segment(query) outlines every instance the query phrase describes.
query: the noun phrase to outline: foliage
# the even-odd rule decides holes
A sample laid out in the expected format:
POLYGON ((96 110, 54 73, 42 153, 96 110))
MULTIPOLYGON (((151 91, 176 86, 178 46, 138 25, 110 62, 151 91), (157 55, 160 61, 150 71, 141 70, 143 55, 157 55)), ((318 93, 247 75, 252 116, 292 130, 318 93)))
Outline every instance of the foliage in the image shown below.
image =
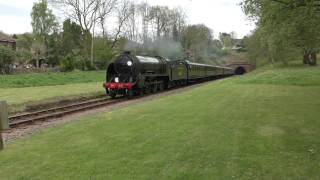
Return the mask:
POLYGON ((35 67, 39 67, 40 65, 40 61, 38 60, 42 59, 45 59, 47 54, 47 48, 44 42, 36 40, 34 40, 31 46, 33 54, 33 58, 35 67))
POLYGON ((58 25, 57 21, 55 17, 50 9, 48 9, 48 5, 46 0, 41 0, 40 2, 36 3, 34 3, 32 10, 31 16, 32 20, 31 24, 33 29, 33 34, 35 38, 37 44, 42 44, 44 45, 42 49, 41 49, 37 46, 34 51, 35 51, 36 57, 35 56, 36 63, 36 67, 40 66, 39 60, 41 52, 43 56, 43 58, 49 58, 53 65, 57 64, 57 54, 58 53, 54 52, 53 56, 49 57, 46 56, 48 56, 50 52, 48 51, 53 51, 55 50, 49 49, 49 42, 52 47, 52 38, 50 43, 49 41, 49 35, 57 31, 57 27, 58 25))
POLYGON ((23 49, 22 49, 16 52, 16 61, 20 64, 26 64, 31 62, 33 56, 31 52, 27 50, 23 49))
POLYGON ((316 54, 320 47, 319 37, 320 37, 319 25, 320 15, 316 8, 316 1, 312 0, 308 1, 304 0, 300 1, 292 1, 294 0, 286 1, 264 0, 243 0, 242 5, 244 10, 249 17, 254 18, 257 22, 258 27, 257 31, 261 42, 266 42, 266 46, 269 58, 273 63, 280 60, 282 61, 296 56, 296 54, 287 52, 292 52, 292 49, 298 49, 303 58, 305 64, 316 65, 316 54))
POLYGON ((69 54, 63 57, 62 58, 60 62, 60 67, 61 71, 65 71, 63 72, 69 71, 73 71, 76 67, 76 59, 73 55, 69 54))
POLYGON ((251 36, 244 38, 244 44, 246 48, 247 46, 248 52, 248 58, 253 65, 259 66, 263 65, 267 63, 273 63, 272 59, 269 55, 267 42, 264 41, 263 36, 260 30, 258 28, 251 36), (270 57, 269 59, 267 58, 270 57))
POLYGON ((25 34, 18 35, 18 37, 16 41, 17 45, 17 49, 21 49, 30 51, 31 49, 32 44, 34 40, 33 38, 33 34, 29 33, 23 33, 25 34))
POLYGON ((182 45, 185 51, 198 62, 200 62, 208 57, 208 50, 210 49, 210 45, 213 39, 212 30, 204 25, 203 24, 199 24, 197 25, 190 25, 186 27, 183 33, 182 41, 182 45))
POLYGON ((231 48, 233 45, 233 37, 232 39, 231 34, 225 33, 220 33, 219 36, 219 38, 222 43, 225 49, 226 48, 231 48))
POLYGON ((114 54, 111 47, 110 48, 110 43, 101 38, 95 38, 95 45, 94 54, 95 64, 98 69, 106 69, 107 65, 110 63, 114 56, 114 54))
POLYGON ((38 3, 34 3, 32 10, 31 16, 32 20, 32 24, 33 32, 34 35, 38 40, 46 43, 48 35, 56 30, 57 24, 56 19, 51 10, 49 8, 48 10, 48 5, 46 0, 42 0, 38 3))
POLYGON ((62 42, 62 53, 65 54, 74 53, 74 51, 80 50, 82 45, 82 44, 81 40, 83 39, 82 35, 82 31, 80 26, 73 22, 69 19, 68 19, 63 22, 62 42))
POLYGON ((48 41, 48 54, 47 59, 48 59, 47 63, 52 66, 56 66, 59 65, 61 52, 61 35, 59 33, 55 32, 50 35, 49 34, 48 41))
POLYGON ((186 26, 187 16, 182 8, 170 8, 166 6, 153 6, 146 3, 138 3, 126 0, 101 0, 97 1, 93 0, 85 1, 49 0, 41 0, 33 5, 31 16, 32 22, 33 34, 26 33, 18 36, 17 42, 18 60, 21 64, 29 62, 38 67, 44 63, 50 66, 61 66, 62 71, 70 71, 74 69, 85 70, 104 69, 117 52, 118 53, 129 49, 139 53, 155 55, 160 55, 174 59, 180 57, 184 57, 189 54, 194 61, 201 62, 211 62, 218 57, 229 53, 225 50, 223 50, 221 45, 213 41, 212 30, 204 25, 194 25, 186 26), (63 23, 63 27, 60 28, 57 20, 52 11, 48 6, 48 3, 61 10, 69 12, 65 14, 67 18, 63 23), (96 27, 100 27, 102 31, 102 36, 95 35, 96 27), (115 30, 107 26, 115 22, 115 30), (30 60, 30 54, 32 54, 32 60, 30 60))
POLYGON ((15 59, 15 52, 9 47, 4 46, 0 45, 0 74, 4 74, 9 72, 10 70, 10 65, 12 64, 15 59))
MULTIPOLYGON (((22 179, 129 179, 287 179, 319 179, 319 161, 320 155, 317 151, 320 134, 319 110, 320 86, 293 86, 281 83, 277 85, 249 84, 239 82, 249 76, 244 76, 212 83, 189 91, 126 107, 85 117, 73 122, 38 132, 28 137, 9 143, 0 155, 0 172, 3 178, 22 179), (31 163, 34 168, 29 168, 31 163)), ((294 70, 289 74, 296 78, 303 80, 303 76, 295 74, 294 70)), ((310 68, 300 68, 303 72, 308 73, 310 68)), ((262 72, 259 78, 264 78, 262 72)), ((319 80, 320 76, 314 76, 319 80)))

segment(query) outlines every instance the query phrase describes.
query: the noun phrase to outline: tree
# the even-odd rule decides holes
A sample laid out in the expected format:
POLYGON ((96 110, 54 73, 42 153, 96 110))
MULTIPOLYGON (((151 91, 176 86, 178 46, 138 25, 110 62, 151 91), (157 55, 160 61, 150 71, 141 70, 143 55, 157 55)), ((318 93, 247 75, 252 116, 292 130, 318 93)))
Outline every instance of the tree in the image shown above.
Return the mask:
POLYGON ((118 1, 119 0, 100 0, 100 4, 98 10, 98 16, 100 24, 100 26, 102 30, 102 34, 104 39, 107 39, 107 34, 106 29, 107 19, 112 13, 116 8, 118 1))
POLYGON ((12 64, 15 59, 15 52, 9 47, 4 46, 0 45, 0 73, 2 74, 9 73, 10 69, 10 65, 12 64))
POLYGON ((202 24, 197 24, 199 25, 190 25, 186 27, 183 33, 182 44, 185 51, 186 52, 191 56, 195 58, 195 60, 199 62, 203 61, 208 58, 208 52, 213 38, 212 31, 211 29, 202 24))
POLYGON ((268 51, 272 59, 283 59, 283 54, 289 53, 291 48, 295 48, 299 49, 303 58, 303 63, 311 65, 316 65, 316 55, 320 47, 320 24, 318 23, 320 20, 320 16, 318 7, 319 0, 242 0, 242 6, 244 11, 251 19, 256 21, 259 30, 263 35, 260 37, 266 39, 268 51))
MULTIPOLYGON (((48 38, 50 34, 54 32, 57 28, 58 24, 55 17, 50 9, 48 9, 48 5, 46 0, 42 0, 38 3, 34 3, 31 14, 32 22, 31 22, 33 30, 34 37, 35 37, 37 41, 45 43, 44 44, 46 49, 48 50, 48 38)), ((37 68, 40 62, 37 62, 37 68)), ((36 60, 39 61, 39 59, 36 60)))
POLYGON ((63 22, 62 42, 62 54, 65 55, 72 53, 74 53, 74 51, 80 52, 81 49, 83 36, 81 27, 74 22, 73 22, 69 19, 68 19, 63 22))
POLYGON ((182 33, 186 24, 186 16, 184 10, 180 8, 174 8, 176 9, 172 9, 170 15, 171 22, 172 36, 175 41, 181 41, 181 39, 182 33))
POLYGON ((61 34, 56 32, 52 34, 48 37, 48 50, 49 54, 47 58, 48 59, 47 63, 53 67, 59 65, 60 58, 61 52, 61 34))
POLYGON ((30 50, 28 51, 32 50, 30 49, 32 44, 34 40, 34 38, 32 34, 30 33, 23 33, 25 34, 18 35, 16 42, 17 44, 17 49, 30 50))
POLYGON ((112 59, 113 59, 114 55, 111 48, 110 43, 103 38, 96 38, 95 41, 96 47, 94 52, 95 56, 95 63, 97 67, 101 69, 105 69, 112 59))
POLYGON ((123 32, 123 28, 126 24, 128 20, 132 14, 133 12, 131 9, 131 3, 128 1, 126 0, 122 2, 121 3, 117 8, 117 26, 115 30, 114 36, 113 37, 113 41, 111 45, 111 48, 114 49, 117 43, 121 37, 120 37, 123 32))
MULTIPOLYGON (((54 4, 59 5, 60 9, 67 9, 66 13, 70 19, 71 19, 78 23, 85 34, 91 33, 92 31, 92 37, 94 37, 95 33, 95 27, 99 17, 97 14, 99 9, 99 7, 103 7, 101 5, 102 0, 52 0, 50 1, 54 4)), ((91 66, 93 66, 93 51, 94 41, 93 43, 94 38, 91 38, 91 49, 90 47, 91 55, 91 66)), ((89 52, 87 51, 87 52, 89 56, 89 52)))
POLYGON ((38 68, 40 67, 40 59, 43 59, 46 55, 47 50, 48 50, 43 42, 35 40, 34 42, 33 40, 32 46, 31 44, 33 58, 35 61, 34 65, 38 68))
POLYGON ((231 48, 233 45, 233 41, 232 43, 233 39, 232 36, 233 36, 232 34, 224 33, 220 33, 219 36, 220 41, 223 43, 224 48, 231 48))

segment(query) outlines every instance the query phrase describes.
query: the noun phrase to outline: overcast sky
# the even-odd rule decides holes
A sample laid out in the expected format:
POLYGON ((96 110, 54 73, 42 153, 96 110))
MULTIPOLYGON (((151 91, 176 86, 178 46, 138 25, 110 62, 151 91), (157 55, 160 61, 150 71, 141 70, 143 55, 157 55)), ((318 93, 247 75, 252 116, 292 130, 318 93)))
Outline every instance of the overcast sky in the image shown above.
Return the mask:
MULTIPOLYGON (((229 32, 234 31, 237 33, 238 37, 242 37, 247 34, 254 29, 254 24, 247 20, 241 9, 239 5, 240 0, 143 0, 152 5, 166 5, 170 7, 177 7, 179 6, 186 10, 187 15, 189 24, 195 24, 202 23, 213 29, 216 39, 219 32, 229 32)), ((0 31, 10 34, 15 34, 27 32, 32 32, 31 23, 31 19, 30 15, 32 7, 34 2, 37 2, 37 0, 0 0, 0 31)))

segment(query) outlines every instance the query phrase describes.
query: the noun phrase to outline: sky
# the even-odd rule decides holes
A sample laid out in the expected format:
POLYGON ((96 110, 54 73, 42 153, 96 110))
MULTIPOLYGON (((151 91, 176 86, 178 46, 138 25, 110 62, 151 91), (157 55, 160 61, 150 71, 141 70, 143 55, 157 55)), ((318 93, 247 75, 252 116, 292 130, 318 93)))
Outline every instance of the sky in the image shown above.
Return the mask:
MULTIPOLYGON (((172 8, 177 7, 181 7, 185 10, 188 17, 188 24, 204 24, 212 29, 214 33, 216 39, 219 33, 220 32, 228 32, 235 31, 240 38, 250 33, 250 31, 254 29, 254 24, 248 20, 242 11, 240 5, 239 7, 240 0, 142 0, 147 2, 152 5, 164 5, 168 6, 172 8)), ((0 30, 8 34, 17 34, 32 31, 30 14, 34 2, 36 2, 39 0, 0 0, 0 30)))

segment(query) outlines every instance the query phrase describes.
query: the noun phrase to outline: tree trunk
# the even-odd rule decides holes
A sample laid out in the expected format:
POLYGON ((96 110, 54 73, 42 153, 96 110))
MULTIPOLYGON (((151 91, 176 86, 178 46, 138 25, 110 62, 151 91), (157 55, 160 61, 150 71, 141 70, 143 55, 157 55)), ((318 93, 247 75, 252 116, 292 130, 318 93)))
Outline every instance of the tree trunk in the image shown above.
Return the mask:
POLYGON ((313 51, 310 56, 310 65, 313 66, 317 65, 317 53, 314 51, 313 51))
POLYGON ((39 56, 40 52, 35 52, 37 53, 36 62, 36 68, 39 68, 40 65, 39 60, 40 62, 39 56))
POLYGON ((313 66, 317 65, 317 52, 312 50, 308 50, 310 51, 305 51, 303 57, 303 63, 306 64, 313 66))
POLYGON ((304 51, 303 60, 303 64, 307 64, 305 65, 310 64, 309 57, 310 56, 309 51, 304 51))

